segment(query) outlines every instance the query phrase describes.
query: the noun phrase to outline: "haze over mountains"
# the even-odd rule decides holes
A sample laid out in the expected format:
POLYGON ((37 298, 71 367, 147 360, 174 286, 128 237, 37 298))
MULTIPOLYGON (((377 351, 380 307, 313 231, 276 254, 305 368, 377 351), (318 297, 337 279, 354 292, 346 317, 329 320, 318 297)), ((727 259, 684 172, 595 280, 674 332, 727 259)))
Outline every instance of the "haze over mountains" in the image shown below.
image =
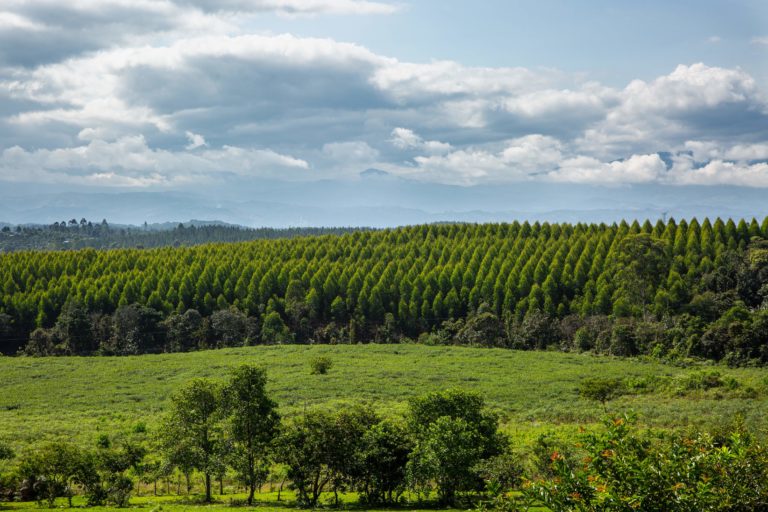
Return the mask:
POLYGON ((216 220, 253 227, 328 226, 362 226, 381 227, 445 221, 472 222, 496 222, 520 220, 583 222, 611 222, 623 219, 657 219, 665 216, 679 218, 705 217, 762 218, 768 214, 765 189, 744 187, 704 186, 626 185, 611 187, 580 184, 558 184, 530 182, 466 187, 419 182, 392 176, 382 171, 371 169, 362 173, 359 180, 327 180, 300 182, 242 180, 236 187, 173 191, 121 191, 38 185, 5 184, 0 191, 0 221, 12 223, 49 223, 73 218, 108 219, 110 223, 135 224, 197 219, 216 220))

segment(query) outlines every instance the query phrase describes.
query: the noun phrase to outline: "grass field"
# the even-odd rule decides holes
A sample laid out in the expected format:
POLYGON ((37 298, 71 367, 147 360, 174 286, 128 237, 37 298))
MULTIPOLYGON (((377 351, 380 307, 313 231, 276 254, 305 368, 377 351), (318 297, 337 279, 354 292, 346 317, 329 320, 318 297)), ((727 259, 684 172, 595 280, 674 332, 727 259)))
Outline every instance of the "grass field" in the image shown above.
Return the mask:
POLYGON ((90 446, 102 432, 119 437, 144 428, 151 434, 165 408, 167 398, 178 386, 195 377, 224 378, 230 368, 246 362, 267 367, 271 391, 286 416, 317 406, 333 407, 353 400, 367 400, 385 415, 404 411, 408 398, 432 390, 459 387, 480 392, 501 418, 504 430, 521 446, 530 443, 539 433, 552 430, 567 435, 602 418, 602 405, 578 398, 577 383, 589 376, 621 377, 641 382, 668 382, 665 388, 621 397, 608 405, 611 411, 632 409, 639 414, 641 424, 658 428, 711 427, 743 416, 750 425, 763 430, 768 427, 768 370, 755 368, 735 369, 716 367, 724 378, 731 377, 739 384, 735 390, 715 389, 704 391, 675 392, 675 383, 684 381, 703 368, 684 368, 655 362, 550 352, 527 352, 493 349, 409 345, 293 346, 255 347, 177 354, 128 357, 0 358, 0 439, 8 441, 18 451, 42 439, 66 438, 90 446), (309 362, 319 354, 332 358, 333 367, 327 375, 310 375, 309 362))

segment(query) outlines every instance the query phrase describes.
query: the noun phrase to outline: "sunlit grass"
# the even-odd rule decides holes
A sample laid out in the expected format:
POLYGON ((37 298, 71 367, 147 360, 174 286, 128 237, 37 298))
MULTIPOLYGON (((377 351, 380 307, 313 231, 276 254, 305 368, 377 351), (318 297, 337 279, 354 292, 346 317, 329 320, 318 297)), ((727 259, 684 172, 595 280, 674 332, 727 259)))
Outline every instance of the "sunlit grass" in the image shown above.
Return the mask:
MULTIPOLYGON (((169 394, 193 377, 224 378, 231 367, 245 363, 261 365, 268 369, 269 387, 286 417, 311 407, 338 407, 351 401, 370 401, 384 416, 404 412, 408 398, 433 390, 458 387, 479 392, 500 416, 505 429, 518 444, 528 445, 541 433, 553 430, 566 434, 575 433, 580 426, 597 422, 602 415, 602 406, 579 398, 576 387, 582 378, 595 375, 625 378, 676 379, 698 369, 682 368, 661 363, 578 354, 456 347, 430 347, 415 345, 370 345, 306 346, 289 345, 244 348, 177 354, 126 357, 0 358, 0 437, 20 450, 43 439, 69 439, 90 446, 102 432, 118 437, 142 430, 142 425, 151 433, 163 413, 169 394), (310 360, 320 355, 330 357, 334 365, 327 375, 311 375, 310 360)), ((756 398, 744 398, 737 392, 710 391, 680 396, 666 392, 624 396, 609 404, 609 410, 633 409, 639 414, 641 424, 663 428, 694 426, 704 429, 743 416, 750 425, 764 430, 768 422, 763 413, 768 405, 765 391, 768 370, 716 368, 725 376, 735 377, 742 388, 751 387, 757 390, 756 398)))

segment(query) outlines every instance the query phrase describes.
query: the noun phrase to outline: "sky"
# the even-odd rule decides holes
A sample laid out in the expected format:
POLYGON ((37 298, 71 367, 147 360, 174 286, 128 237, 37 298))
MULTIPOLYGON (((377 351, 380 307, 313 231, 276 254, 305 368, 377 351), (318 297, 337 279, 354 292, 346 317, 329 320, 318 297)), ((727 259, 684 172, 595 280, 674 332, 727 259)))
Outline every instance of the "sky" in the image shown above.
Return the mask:
POLYGON ((264 183, 355 182, 375 174, 416 183, 424 197, 443 186, 585 185, 601 187, 663 186, 768 188, 768 2, 757 0, 678 0, 674 1, 558 0, 122 0, 4 0, 0 5, 0 188, 21 184, 65 190, 150 191, 218 190, 235 197, 264 183))

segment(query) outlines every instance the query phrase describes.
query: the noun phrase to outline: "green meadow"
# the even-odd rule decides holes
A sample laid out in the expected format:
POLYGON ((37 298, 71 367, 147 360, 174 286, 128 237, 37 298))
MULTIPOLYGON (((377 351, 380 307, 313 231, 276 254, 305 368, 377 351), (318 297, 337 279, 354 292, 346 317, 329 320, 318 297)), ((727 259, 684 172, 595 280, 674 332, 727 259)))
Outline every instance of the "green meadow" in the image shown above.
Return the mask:
POLYGON ((41 440, 66 439, 90 447, 102 433, 118 439, 139 432, 153 432, 165 410, 168 398, 179 386, 196 377, 223 379, 230 368, 246 363, 266 367, 272 393, 285 417, 313 407, 337 408, 354 401, 368 401, 384 415, 403 413, 409 398, 430 391, 456 387, 479 392, 500 417, 503 428, 523 451, 542 433, 549 432, 567 436, 600 421, 604 414, 602 405, 579 397, 578 384, 585 378, 598 376, 624 379, 631 391, 607 404, 609 412, 634 410, 643 426, 664 429, 712 429, 742 417, 747 424, 764 432, 768 426, 768 369, 700 365, 678 366, 651 360, 625 359, 581 354, 456 347, 435 347, 415 345, 357 345, 311 346, 287 345, 251 347, 198 352, 124 357, 0 358, 0 440, 8 441, 18 452, 41 440), (311 375, 310 362, 319 355, 329 357, 334 364, 327 375, 311 375), (725 384, 707 389, 697 386, 701 375, 717 371, 725 384))

